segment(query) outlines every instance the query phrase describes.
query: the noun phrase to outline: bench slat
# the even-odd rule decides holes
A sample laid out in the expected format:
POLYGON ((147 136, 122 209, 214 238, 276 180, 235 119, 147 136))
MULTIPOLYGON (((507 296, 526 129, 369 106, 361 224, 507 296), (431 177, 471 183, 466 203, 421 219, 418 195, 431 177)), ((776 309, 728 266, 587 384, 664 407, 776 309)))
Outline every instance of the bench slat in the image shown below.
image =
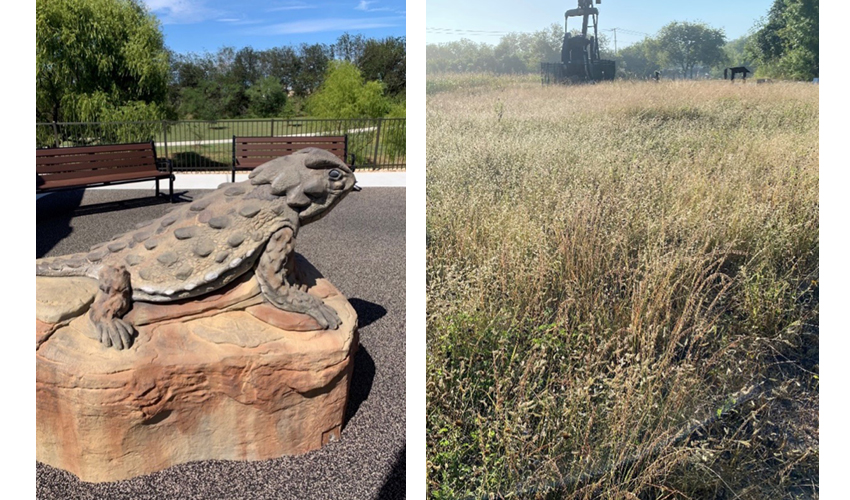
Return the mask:
POLYGON ((258 144, 256 145, 238 145, 235 152, 240 153, 240 152, 248 154, 268 152, 269 151, 297 151, 303 149, 312 147, 313 148, 331 151, 341 151, 345 149, 345 144, 276 144, 262 145, 258 144))
POLYGON ((135 174, 140 173, 147 173, 151 175, 158 175, 156 174, 169 175, 165 172, 161 172, 156 169, 149 166, 140 165, 138 166, 111 168, 106 168, 95 170, 71 171, 39 176, 46 180, 54 179, 57 180, 71 179, 94 178, 100 176, 107 176, 122 172, 135 174))
POLYGON ((133 158, 103 162, 93 162, 64 164, 44 166, 37 166, 36 170, 38 174, 49 174, 73 171, 84 171, 93 173, 99 170, 119 167, 119 168, 139 166, 144 166, 152 169, 156 168, 156 164, 153 158, 133 158))
POLYGON ((169 177, 168 174, 164 174, 160 171, 157 175, 138 173, 120 173, 108 175, 102 175, 72 179, 67 179, 53 180, 51 176, 44 178, 44 184, 36 187, 38 191, 69 187, 80 187, 91 186, 111 182, 151 180, 158 178, 165 179, 169 177))
POLYGON ((282 156, 288 156, 299 150, 312 147, 329 151, 345 162, 347 162, 347 136, 286 136, 284 137, 234 137, 233 152, 233 180, 237 170, 251 170, 269 161, 282 156))
MULTIPOLYGON (((169 196, 173 199, 173 178, 169 162, 168 172, 159 171, 153 142, 140 143, 43 149, 36 149, 37 193, 72 188, 81 188, 106 184, 165 179, 169 181, 169 196)), ((157 197, 160 188, 157 184, 157 197)))
POLYGON ((46 166, 53 165, 72 164, 86 162, 107 162, 131 158, 143 158, 153 162, 155 157, 153 150, 143 151, 117 152, 108 153, 88 154, 80 154, 60 156, 44 157, 36 157, 36 166, 46 166))
POLYGON ((238 160, 238 163, 235 167, 235 169, 240 170, 249 170, 257 167, 277 157, 272 158, 257 158, 241 160, 238 160))
POLYGON ((237 137, 236 140, 237 144, 242 143, 246 144, 263 143, 278 143, 283 142, 304 143, 313 142, 317 143, 336 142, 345 142, 345 136, 285 136, 283 137, 237 137))
POLYGON ((152 146, 150 142, 138 143, 110 145, 84 146, 61 148, 52 148, 36 149, 36 157, 62 155, 86 154, 93 153, 99 153, 121 151, 150 150, 152 146))

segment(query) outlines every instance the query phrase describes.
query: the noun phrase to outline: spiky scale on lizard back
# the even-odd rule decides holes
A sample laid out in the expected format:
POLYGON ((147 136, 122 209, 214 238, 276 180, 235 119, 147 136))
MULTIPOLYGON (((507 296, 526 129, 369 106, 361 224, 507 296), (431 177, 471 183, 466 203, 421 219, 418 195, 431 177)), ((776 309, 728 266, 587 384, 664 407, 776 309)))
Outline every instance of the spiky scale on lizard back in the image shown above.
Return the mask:
POLYGON ((354 185, 354 178, 350 169, 329 152, 310 148, 291 155, 273 160, 254 170, 247 181, 222 186, 190 204, 179 207, 159 218, 140 224, 133 230, 118 235, 109 242, 97 245, 88 252, 61 257, 37 260, 37 276, 89 276, 96 279, 104 266, 125 267, 130 274, 133 300, 165 302, 202 295, 218 289, 251 269, 271 235, 285 227, 290 227, 294 238, 300 226, 324 216, 354 185))

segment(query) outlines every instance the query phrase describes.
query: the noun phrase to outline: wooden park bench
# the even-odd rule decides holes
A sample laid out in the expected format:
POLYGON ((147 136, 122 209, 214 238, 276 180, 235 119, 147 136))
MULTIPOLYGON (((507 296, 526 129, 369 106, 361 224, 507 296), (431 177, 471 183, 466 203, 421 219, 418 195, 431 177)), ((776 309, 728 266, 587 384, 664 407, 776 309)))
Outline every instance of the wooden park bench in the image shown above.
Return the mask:
MULTIPOLYGON (((252 170, 256 167, 278 157, 285 156, 302 149, 313 147, 330 151, 344 162, 348 163, 347 135, 340 136, 300 136, 278 137, 233 137, 232 181, 235 182, 235 177, 237 170, 252 170)), ((352 153, 350 166, 354 169, 354 157, 352 153)))
POLYGON ((166 178, 169 182, 169 198, 173 203, 173 187, 174 177, 170 160, 156 158, 154 142, 142 143, 94 146, 36 149, 37 193, 80 188, 156 180, 156 196, 160 196, 159 181, 166 178), (163 165, 166 170, 160 170, 158 165, 163 165))

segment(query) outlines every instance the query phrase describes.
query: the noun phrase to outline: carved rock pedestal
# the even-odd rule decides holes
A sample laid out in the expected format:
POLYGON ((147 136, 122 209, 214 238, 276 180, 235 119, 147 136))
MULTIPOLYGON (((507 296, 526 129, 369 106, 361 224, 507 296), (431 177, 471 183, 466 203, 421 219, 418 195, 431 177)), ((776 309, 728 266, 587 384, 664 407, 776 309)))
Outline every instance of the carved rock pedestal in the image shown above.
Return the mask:
POLYGON ((140 332, 131 349, 123 351, 105 347, 96 339, 86 311, 98 285, 88 278, 37 278, 36 362, 37 366, 37 461, 71 472, 88 482, 116 481, 157 471, 176 464, 205 459, 258 460, 308 452, 338 438, 344 419, 354 355, 357 348, 356 314, 346 298, 302 259, 298 268, 309 293, 319 296, 338 313, 343 324, 334 331, 319 330, 310 316, 284 312, 264 303, 255 279, 249 276, 220 293, 201 300, 165 305, 136 302, 127 317, 140 332))

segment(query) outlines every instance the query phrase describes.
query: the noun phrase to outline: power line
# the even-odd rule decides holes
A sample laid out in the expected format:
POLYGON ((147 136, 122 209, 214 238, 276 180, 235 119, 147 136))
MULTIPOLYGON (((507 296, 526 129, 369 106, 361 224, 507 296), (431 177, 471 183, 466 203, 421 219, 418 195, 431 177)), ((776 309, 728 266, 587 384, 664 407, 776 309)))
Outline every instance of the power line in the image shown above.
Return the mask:
POLYGON ((600 31, 619 31, 627 34, 639 36, 652 36, 648 33, 643 32, 622 28, 612 28, 608 29, 603 29, 600 31))
MULTIPOLYGON (((430 33, 439 34, 469 35, 472 36, 504 36, 515 33, 522 33, 517 31, 510 32, 506 31, 484 30, 449 28, 431 27, 426 27, 426 32, 430 33)), ((615 35, 615 39, 618 31, 628 35, 641 36, 649 37, 651 35, 647 33, 623 28, 602 29, 601 31, 613 31, 615 35)))
POLYGON ((504 36, 510 34, 510 32, 498 31, 472 30, 461 29, 445 28, 426 28, 426 32, 438 34, 459 34, 463 35, 486 36, 504 36))
POLYGON ((617 27, 613 28, 599 30, 602 31, 609 31, 614 33, 614 53, 616 54, 618 53, 617 46, 617 35, 618 31, 626 34, 638 36, 642 35, 645 37, 649 37, 650 35, 646 33, 617 27))

